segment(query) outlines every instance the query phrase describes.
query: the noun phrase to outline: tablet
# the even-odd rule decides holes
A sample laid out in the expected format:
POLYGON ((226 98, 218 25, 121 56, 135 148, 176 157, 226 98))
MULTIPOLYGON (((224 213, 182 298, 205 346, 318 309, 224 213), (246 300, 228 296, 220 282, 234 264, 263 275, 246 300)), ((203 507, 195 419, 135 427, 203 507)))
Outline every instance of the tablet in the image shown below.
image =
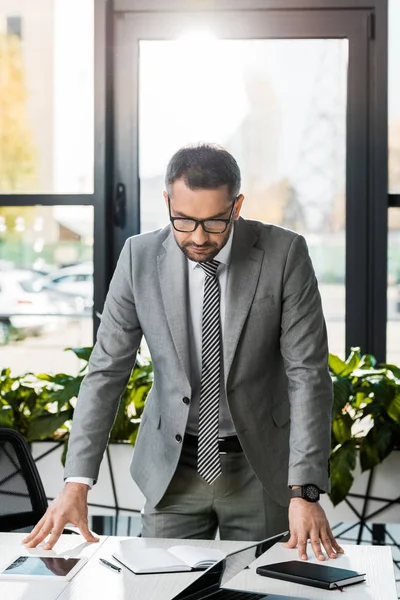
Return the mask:
POLYGON ((32 580, 33 579, 70 580, 88 560, 87 557, 53 556, 25 556, 14 557, 10 563, 0 572, 0 578, 4 580, 5 578, 26 579, 32 580))

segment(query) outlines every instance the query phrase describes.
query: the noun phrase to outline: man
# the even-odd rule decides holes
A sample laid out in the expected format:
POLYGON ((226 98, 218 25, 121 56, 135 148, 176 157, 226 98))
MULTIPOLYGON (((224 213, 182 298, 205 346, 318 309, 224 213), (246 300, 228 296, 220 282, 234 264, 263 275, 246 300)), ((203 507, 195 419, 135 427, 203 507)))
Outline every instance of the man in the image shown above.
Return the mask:
POLYGON ((327 366, 327 340, 318 287, 304 239, 300 235, 280 227, 239 218, 244 197, 240 192, 240 170, 233 156, 218 146, 204 144, 179 150, 168 164, 164 197, 171 223, 168 227, 128 239, 121 254, 108 293, 88 374, 81 385, 68 450, 65 487, 25 542, 32 548, 51 533, 46 548, 52 548, 67 521, 77 525, 88 542, 96 540, 87 527, 87 491, 96 479, 121 394, 127 382, 143 334, 148 344, 154 366, 154 384, 146 402, 131 469, 132 475, 147 499, 142 515, 142 535, 150 537, 213 538, 218 527, 222 539, 260 539, 287 529, 289 519, 291 536, 287 547, 298 547, 299 557, 307 559, 306 542, 310 538, 316 558, 324 560, 321 543, 330 558, 341 552, 318 501, 320 491, 328 491, 332 388, 327 366))

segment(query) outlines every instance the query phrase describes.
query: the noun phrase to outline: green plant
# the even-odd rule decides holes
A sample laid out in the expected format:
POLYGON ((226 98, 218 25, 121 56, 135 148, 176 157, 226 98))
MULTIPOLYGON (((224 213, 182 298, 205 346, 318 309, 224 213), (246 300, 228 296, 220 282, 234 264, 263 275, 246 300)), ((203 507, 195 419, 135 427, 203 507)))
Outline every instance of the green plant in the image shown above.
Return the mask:
MULTIPOLYGON (((81 383, 87 370, 88 362, 92 351, 91 347, 66 349, 71 351, 85 363, 77 376, 62 374, 51 375, 43 373, 35 375, 31 373, 14 377, 10 374, 10 369, 2 369, 0 376, 0 427, 10 427, 18 430, 30 441, 45 439, 63 439, 67 443, 76 400, 81 383)), ((153 382, 152 363, 138 355, 135 366, 122 395, 115 421, 110 436, 110 441, 128 441, 134 446, 146 398, 153 382)))
MULTIPOLYGON (((354 478, 353 473, 358 458, 362 471, 369 470, 384 460, 394 448, 400 448, 400 368, 390 364, 378 364, 372 355, 361 355, 359 348, 352 348, 350 355, 345 362, 335 355, 329 354, 329 367, 333 381, 334 397, 332 420, 331 485, 330 498, 335 506, 342 501, 350 490, 354 478)), ((51 375, 30 373, 12 378, 9 368, 0 372, 0 427, 10 427, 18 430, 30 441, 42 439, 60 439, 65 441, 64 458, 76 399, 81 383, 86 372, 92 347, 68 349, 85 363, 77 376, 62 374, 51 375)), ((123 393, 110 436, 110 441, 128 441, 134 446, 146 399, 153 382, 152 362, 138 355, 136 363, 123 393)))
POLYGON ((73 377, 62 374, 51 376, 42 374, 36 375, 30 373, 20 376, 12 376, 9 369, 2 369, 0 376, 0 426, 13 428, 21 432, 28 441, 32 441, 55 436, 62 437, 67 431, 67 423, 71 420, 73 413, 73 407, 69 400, 73 397, 72 387, 77 391, 78 386, 73 377))
POLYGON ((334 395, 332 430, 331 475, 331 489, 330 498, 335 506, 342 501, 350 490, 354 478, 352 473, 356 466, 357 457, 362 471, 370 470, 384 460, 394 448, 400 448, 400 368, 389 364, 378 364, 372 355, 361 355, 359 348, 354 347, 345 362, 335 355, 329 355, 329 367, 333 381, 334 395))

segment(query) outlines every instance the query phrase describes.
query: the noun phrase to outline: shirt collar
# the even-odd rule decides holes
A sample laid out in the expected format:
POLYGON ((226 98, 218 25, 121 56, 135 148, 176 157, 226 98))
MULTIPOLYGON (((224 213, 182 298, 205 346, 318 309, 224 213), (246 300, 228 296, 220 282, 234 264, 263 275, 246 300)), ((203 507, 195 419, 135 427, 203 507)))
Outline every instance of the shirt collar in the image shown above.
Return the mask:
MULTIPOLYGON (((228 239, 227 243, 225 245, 220 251, 213 259, 216 260, 223 264, 228 265, 230 261, 232 245, 233 241, 234 223, 233 224, 228 239)), ((193 261, 188 258, 188 262, 189 266, 193 269, 200 266, 199 262, 193 261)))

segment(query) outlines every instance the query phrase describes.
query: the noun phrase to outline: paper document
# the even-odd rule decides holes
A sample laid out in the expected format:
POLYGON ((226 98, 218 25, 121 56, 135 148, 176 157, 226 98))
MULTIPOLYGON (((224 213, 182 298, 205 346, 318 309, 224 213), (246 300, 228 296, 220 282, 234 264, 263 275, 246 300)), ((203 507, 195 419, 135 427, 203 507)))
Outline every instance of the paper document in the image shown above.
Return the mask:
POLYGON ((113 557, 135 573, 139 574, 150 573, 175 572, 197 570, 204 570, 220 560, 224 559, 226 555, 222 550, 186 545, 173 546, 167 549, 155 548, 138 549, 137 544, 132 544, 131 540, 125 540, 120 542, 120 546, 119 550, 113 553, 113 557))

